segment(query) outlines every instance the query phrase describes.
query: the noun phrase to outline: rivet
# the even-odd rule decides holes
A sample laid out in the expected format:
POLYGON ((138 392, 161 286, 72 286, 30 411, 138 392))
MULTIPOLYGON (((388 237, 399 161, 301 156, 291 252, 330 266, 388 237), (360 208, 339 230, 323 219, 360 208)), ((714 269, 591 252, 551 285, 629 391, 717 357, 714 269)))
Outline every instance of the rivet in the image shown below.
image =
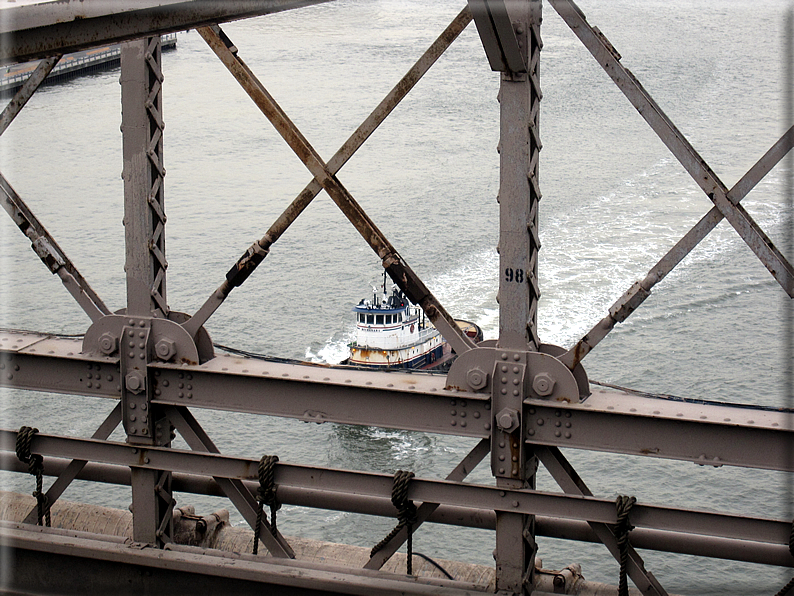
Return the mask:
POLYGON ((506 455, 502 454, 498 456, 499 461, 503 461, 505 460, 505 456, 506 455))
POLYGON ((183 379, 184 377, 184 373, 180 373, 182 372, 178 373, 178 377, 179 379, 183 379))
POLYGON ((150 458, 146 457, 145 459, 144 457, 144 463, 146 464, 150 463, 150 458))
MULTIPOLYGON (((128 321, 128 325, 132 326, 136 323, 135 322, 133 319, 131 319, 129 320, 128 321)), ((130 333, 132 333, 131 331, 130 333)))
POLYGON ((499 445, 500 448, 504 448, 505 446, 505 442, 500 440, 499 445))
POLYGON ((457 411, 453 409, 450 413, 452 416, 456 416, 457 415, 457 411))
POLYGON ((501 368, 501 370, 504 374, 505 373, 508 371, 508 367, 507 365, 503 365, 501 368))
POLYGON ((106 379, 108 382, 112 382, 113 380, 113 376, 111 375, 107 375, 106 379))
POLYGON ((139 353, 139 358, 141 359, 145 359, 145 353, 141 353, 140 355, 139 353))
POLYGON ((517 396, 521 393, 520 392, 518 389, 514 389, 513 391, 513 395, 516 396, 517 396))
POLYGON ((506 353, 502 353, 501 355, 501 359, 503 360, 507 360, 508 358, 508 354, 506 353))
POLYGON ((569 432, 565 432, 565 438, 570 439, 571 437, 571 433, 569 432))
POLYGON ((520 370, 519 367, 515 366, 514 368, 513 366, 513 372, 514 374, 518 374, 520 370))
POLYGON ((518 457, 517 456, 513 456, 512 459, 513 462, 517 462, 518 461, 518 457))
POLYGON ((451 426, 456 426, 457 424, 458 423, 454 420, 451 421, 451 426))
MULTIPOLYGON (((452 400, 451 401, 451 405, 454 406, 456 405, 456 400, 454 399, 452 400)), ((390 384, 389 386, 391 386, 390 384)))
POLYGON ((141 432, 144 435, 148 435, 149 433, 148 429, 147 428, 143 428, 141 432))
POLYGON ((180 398, 184 397, 184 393, 180 391, 178 394, 179 399, 180 398))
POLYGON ((535 430, 533 429, 529 429, 528 431, 528 435, 533 436, 535 434, 535 430))
POLYGON ((142 320, 138 322, 140 327, 144 327, 145 326, 145 322, 146 321, 142 320))
POLYGON ((480 417, 480 413, 478 411, 474 411, 476 412, 473 412, 473 416, 475 419, 479 419, 480 417))
POLYGON ((139 349, 143 349, 145 348, 145 344, 144 342, 140 342, 138 345, 139 349))
POLYGON ((192 380, 192 374, 187 373, 186 378, 188 381, 192 380))
POLYGON ((190 399, 194 396, 193 395, 192 393, 188 393, 187 396, 188 399, 190 399))
POLYGON ((7 378, 8 380, 12 380, 13 378, 13 374, 8 373, 7 378))
POLYGON ((136 420, 136 416, 135 415, 131 415, 129 418, 130 421, 134 421, 136 420))
POLYGON ((142 403, 140 407, 141 410, 147 410, 147 405, 146 403, 142 403))
POLYGON ((465 400, 461 400, 460 403, 460 407, 465 408, 467 406, 467 402, 465 400))
POLYGON ((93 384, 90 380, 88 383, 87 381, 87 387, 90 388, 94 385, 93 384))
POLYGON ((555 422, 555 426, 558 427, 562 426, 561 425, 561 420, 560 422, 559 420, 555 422))
POLYGON ((169 381, 164 379, 162 383, 164 387, 168 387, 169 385, 169 381))
POLYGON ((182 382, 178 383, 178 388, 184 388, 184 383, 180 383, 182 382))
POLYGON ((540 426, 542 426, 544 424, 544 420, 541 418, 540 417, 537 421, 537 425, 540 426))
POLYGON ((467 426, 467 422, 465 421, 461 421, 460 424, 460 426, 465 428, 467 426))
POLYGON ((557 430, 556 430, 554 434, 555 434, 555 437, 560 437, 561 435, 561 431, 557 430))
POLYGON ((517 501, 513 501, 513 504, 512 502, 513 507, 519 507, 519 502, 517 501))
POLYGON ((129 352, 129 355, 128 353, 129 358, 134 358, 135 355, 134 352, 129 352))
POLYGON ((129 403, 129 407, 130 409, 134 409, 136 408, 136 404, 134 403, 129 403))
POLYGON ((514 378, 513 380, 513 384, 516 385, 518 385, 520 381, 518 378, 514 378))
POLYGON ((560 410, 556 410, 555 412, 555 416, 558 417, 560 417, 562 413, 560 410))
POLYGON ((186 388, 189 390, 193 389, 192 388, 192 384, 187 384, 186 388))
POLYGON ((517 354, 514 354, 513 358, 515 361, 519 361, 520 359, 520 354, 516 353, 517 354))
POLYGON ((502 394, 505 395, 507 394, 507 390, 506 388, 502 388, 501 391, 502 394))
POLYGON ((572 413, 568 411, 565 412, 565 417, 570 418, 572 415, 572 413))
POLYGON ((500 474, 504 474, 505 473, 505 469, 502 467, 503 468, 499 468, 499 472, 500 474))
POLYGON ((145 339, 145 332, 141 331, 140 333, 139 331, 139 338, 143 339, 144 337, 145 339))
POLYGON ((566 428, 571 428, 571 422, 566 422, 565 424, 566 428))
POLYGON ((132 452, 133 454, 137 454, 138 453, 138 449, 137 448, 133 448, 132 452))
POLYGON ((534 415, 536 411, 535 408, 530 408, 528 411, 530 415, 534 415))
POLYGON ((516 449, 519 447, 518 443, 514 442, 513 444, 513 448, 516 449))
POLYGON ((160 394, 161 396, 161 391, 160 389, 156 389, 155 391, 155 395, 159 396, 160 394))
POLYGON ((491 429, 491 425, 490 423, 486 423, 485 425, 484 423, 484 428, 487 432, 488 431, 491 429))

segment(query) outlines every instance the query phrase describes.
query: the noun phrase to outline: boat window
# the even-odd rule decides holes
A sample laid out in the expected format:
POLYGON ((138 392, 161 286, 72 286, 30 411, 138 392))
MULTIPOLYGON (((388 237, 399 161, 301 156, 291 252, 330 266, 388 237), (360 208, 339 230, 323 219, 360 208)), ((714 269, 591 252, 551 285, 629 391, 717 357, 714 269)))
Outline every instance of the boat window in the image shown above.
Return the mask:
POLYGON ((396 314, 396 322, 401 322, 402 320, 402 314, 398 314, 397 316, 396 314))
POLYGON ((368 314, 370 315, 366 315, 367 319, 367 324, 373 324, 374 320, 374 315, 368 314))
POLYGON ((384 315, 376 315, 376 324, 381 325, 383 324, 383 319, 384 315))
POLYGON ((360 323, 364 323, 365 321, 365 315, 360 313, 358 315, 358 320, 360 323))
POLYGON ((392 315, 385 315, 385 322, 387 325, 392 323, 392 315))

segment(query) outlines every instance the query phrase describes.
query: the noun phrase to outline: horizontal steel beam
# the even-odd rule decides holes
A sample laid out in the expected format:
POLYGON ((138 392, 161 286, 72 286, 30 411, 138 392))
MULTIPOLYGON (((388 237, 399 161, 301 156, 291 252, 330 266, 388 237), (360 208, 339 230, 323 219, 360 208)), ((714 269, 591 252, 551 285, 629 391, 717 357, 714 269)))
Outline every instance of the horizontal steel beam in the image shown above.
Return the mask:
POLYGON ((105 1, 62 0, 58 2, 43 2, 37 5, 23 4, 0 9, 0 64, 24 62, 60 53, 70 53, 105 44, 113 44, 142 37, 176 32, 197 27, 284 11, 329 1, 325 0, 223 0, 137 0, 133 4, 105 1))
MULTIPOLYGON (((488 437, 494 420, 487 395, 445 389, 446 377, 438 374, 372 371, 352 368, 278 362, 224 355, 200 365, 153 364, 152 368, 154 403, 287 417, 304 421, 365 425, 478 438, 488 437)), ((528 402, 527 442, 545 445, 681 460, 707 465, 731 465, 793 472, 791 459, 785 455, 794 451, 794 413, 742 407, 657 399, 593 385, 591 397, 581 403, 528 402)), ((81 356, 81 340, 32 333, 0 331, 0 386, 120 399, 118 363, 115 358, 81 356)))
MULTIPOLYGON (((631 532, 631 543, 636 548, 779 566, 794 567, 794 558, 790 554, 787 546, 744 540, 736 540, 638 528, 631 532)), ((279 501, 283 504, 385 517, 396 517, 397 512, 389 498, 347 494, 341 495, 322 490, 313 490, 281 485, 278 489, 279 501)), ((494 530, 496 521, 495 512, 471 507, 456 507, 441 505, 426 520, 431 523, 494 530)), ((600 543, 597 536, 586 522, 542 516, 535 516, 536 535, 561 539, 600 543)), ((130 468, 109 464, 87 464, 76 478, 81 480, 122 485, 130 485, 130 468)), ((218 483, 207 477, 178 473, 172 476, 172 488, 175 493, 185 493, 224 497, 224 493, 218 483)), ((28 474, 28 467, 13 454, 0 452, 0 469, 28 474)), ((47 457, 44 474, 57 475, 66 470, 70 460, 47 457)), ((258 482, 243 481, 252 494, 259 487, 258 482)))
MULTIPOLYGON (((416 478, 410 482, 407 497, 414 501, 429 502, 461 507, 615 524, 617 520, 614 501, 606 499, 416 478)), ((31 452, 47 457, 63 457, 132 467, 244 480, 258 479, 258 460, 208 453, 184 451, 174 449, 136 446, 128 444, 36 434, 31 441, 31 452)), ((631 522, 634 527, 739 540, 747 540, 780 545, 788 545, 790 521, 756 518, 731 514, 712 513, 641 504, 632 507, 631 522)), ((393 475, 348 471, 280 463, 275 469, 275 483, 279 486, 289 486, 312 490, 387 498, 392 494, 393 475)), ((17 432, 0 429, 0 450, 11 452, 15 450, 17 432)))
POLYGON ((593 387, 592 395, 584 402, 576 404, 554 403, 538 400, 526 400, 526 442, 536 444, 688 461, 702 465, 718 466, 726 465, 794 472, 794 463, 790 455, 794 450, 794 413, 790 412, 652 398, 601 388, 593 387))
POLYGON ((26 593, 62 593, 66 584, 71 588, 78 584, 92 593, 155 594, 174 592, 203 594, 210 593, 294 595, 352 594, 356 595, 395 596, 407 594, 443 596, 482 596, 483 592, 471 583, 432 578, 407 577, 389 573, 358 570, 310 562, 279 559, 169 544, 165 549, 144 548, 141 544, 79 532, 4 523, 0 523, 0 534, 4 548, 13 549, 14 571, 8 579, 12 584, 3 588, 26 593), (42 561, 46 561, 47 572, 43 574, 42 561))

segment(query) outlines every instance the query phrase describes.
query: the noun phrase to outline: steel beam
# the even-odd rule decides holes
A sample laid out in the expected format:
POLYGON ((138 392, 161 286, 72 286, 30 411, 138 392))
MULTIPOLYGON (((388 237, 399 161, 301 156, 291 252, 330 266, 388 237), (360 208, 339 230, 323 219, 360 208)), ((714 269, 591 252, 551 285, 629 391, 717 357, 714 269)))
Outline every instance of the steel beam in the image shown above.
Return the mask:
POLYGON ((551 4, 631 103, 690 175, 770 272, 789 296, 794 298, 794 268, 742 206, 733 203, 728 197, 728 189, 643 87, 632 73, 620 63, 621 56, 602 33, 588 23, 584 14, 572 0, 548 0, 551 4))
POLYGON ((205 27, 198 29, 199 33, 278 132, 368 244, 379 257, 388 274, 412 302, 419 305, 458 355, 473 348, 474 344, 401 256, 335 175, 262 84, 239 56, 236 48, 228 37, 218 28, 205 27))
MULTIPOLYGON (((428 49, 353 133, 328 162, 329 171, 336 174, 394 109, 465 28, 472 18, 467 6, 456 17, 428 49)), ((222 304, 234 288, 242 284, 265 258, 270 248, 283 234, 321 191, 322 187, 316 179, 312 180, 270 227, 263 237, 250 247, 227 274, 227 278, 183 326, 193 337, 198 330, 222 304)))
MULTIPOLYGON (((631 532, 631 542, 636 548, 794 568, 794 559, 786 546, 754 541, 728 539, 638 528, 631 532)), ((279 500, 284 504, 394 518, 396 511, 390 500, 385 498, 351 494, 341 495, 322 490, 305 489, 283 485, 278 488, 279 500)), ((439 505, 426 521, 430 523, 495 530, 495 512, 480 509, 439 505)), ((540 536, 596 543, 602 542, 587 522, 536 515, 536 533, 540 536)), ((94 482, 126 485, 130 485, 130 468, 116 465, 88 463, 77 475, 78 479, 94 482)), ((225 493, 214 479, 176 472, 173 476, 173 491, 177 492, 224 497, 225 493)), ((17 458, 15 454, 0 451, 0 469, 28 474, 28 467, 17 458)), ((44 475, 61 475, 71 462, 62 458, 48 457, 44 475)), ((256 491, 259 483, 252 481, 243 481, 250 492, 256 491)))
POLYGON ((0 135, 2 135, 24 106, 43 82, 61 58, 62 54, 57 54, 43 60, 39 63, 34 71, 12 98, 0 116, 0 135))
MULTIPOLYGON (((168 470, 174 472, 245 480, 258 478, 258 460, 158 447, 141 446, 97 440, 60 437, 39 433, 32 438, 31 451, 44 457, 55 456, 128 466, 145 471, 168 470)), ((559 518, 611 524, 617 522, 614 501, 606 499, 488 486, 416 478, 409 484, 408 499, 415 501, 430 502, 525 515, 542 515, 559 518)), ((731 514, 714 513, 642 504, 638 503, 632 509, 631 521, 634 526, 658 530, 784 545, 789 542, 790 521, 756 518, 731 514)), ((391 494, 393 479, 391 475, 348 471, 297 465, 279 462, 275 475, 275 484, 331 492, 388 498, 391 494)), ((0 430, 0 449, 12 453, 15 449, 17 431, 0 430)))
MULTIPOLYGON (((295 418, 303 421, 358 424, 479 438, 490 437, 491 411, 488 395, 445 389, 445 376, 431 374, 369 371, 219 356, 200 366, 181 366, 170 364, 152 365, 156 403, 164 405, 188 406, 295 418)), ((794 430, 791 423, 792 413, 716 403, 688 403, 633 394, 616 389, 594 386, 592 394, 584 403, 551 403, 540 400, 531 401, 526 440, 537 444, 688 461, 706 465, 729 465, 794 472, 785 454, 794 451, 794 430)), ((80 354, 81 340, 21 332, 1 331, 0 336, 0 382, 5 387, 119 399, 121 392, 118 359, 110 357, 89 357, 80 354)))
POLYGON ((349 594, 361 596, 400 596, 408 593, 420 596, 483 596, 482 588, 472 583, 432 578, 411 578, 389 573, 358 570, 309 562, 257 557, 181 545, 172 545, 162 550, 143 548, 141 544, 86 533, 49 528, 36 530, 17 524, 2 523, 0 529, 4 548, 13 549, 15 570, 10 578, 13 591, 24 593, 63 593, 64 585, 101 594, 157 594, 173 592, 187 594, 226 593, 252 595, 266 594, 275 596, 349 594), (46 560, 47 572, 42 572, 42 560, 46 560))
POLYGON ((3 7, 0 22, 0 33, 4 38, 0 48, 0 65, 48 57, 59 53, 65 54, 107 44, 113 44, 146 36, 160 35, 182 31, 192 28, 284 11, 320 3, 329 0, 225 0, 221 3, 214 0, 137 0, 133 3, 103 2, 84 2, 80 0, 63 0, 59 2, 43 2, 36 6, 21 3, 17 6, 3 7))

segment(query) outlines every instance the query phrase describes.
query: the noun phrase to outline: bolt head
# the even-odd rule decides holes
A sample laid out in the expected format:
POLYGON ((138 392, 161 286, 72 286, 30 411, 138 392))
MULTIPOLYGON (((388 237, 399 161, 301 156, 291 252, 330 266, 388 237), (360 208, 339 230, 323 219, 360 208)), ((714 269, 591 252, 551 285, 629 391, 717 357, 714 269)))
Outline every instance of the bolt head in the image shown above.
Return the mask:
POLYGON ((98 343, 100 351, 106 355, 110 355, 117 350, 118 346, 118 338, 112 334, 107 332, 100 336, 98 343))
POLYGON ((141 371, 134 370, 128 373, 125 378, 126 387, 128 391, 134 394, 139 394, 144 391, 145 385, 145 379, 141 371))
POLYGON ((509 408, 503 408, 496 416, 496 423, 499 428, 505 432, 511 432, 517 428, 519 424, 518 413, 516 410, 509 408))
POLYGON ((488 378, 488 374, 477 366, 467 372, 467 383, 474 391, 482 389, 486 386, 488 378))
POLYGON ((556 383, 554 379, 547 373, 540 373, 535 376, 533 382, 533 389, 539 396, 544 397, 551 395, 553 392, 554 387, 556 383))
POLYGON ((166 361, 170 360, 176 353, 176 342, 167 338, 165 338, 158 341, 155 346, 155 351, 157 355, 161 360, 166 361))

